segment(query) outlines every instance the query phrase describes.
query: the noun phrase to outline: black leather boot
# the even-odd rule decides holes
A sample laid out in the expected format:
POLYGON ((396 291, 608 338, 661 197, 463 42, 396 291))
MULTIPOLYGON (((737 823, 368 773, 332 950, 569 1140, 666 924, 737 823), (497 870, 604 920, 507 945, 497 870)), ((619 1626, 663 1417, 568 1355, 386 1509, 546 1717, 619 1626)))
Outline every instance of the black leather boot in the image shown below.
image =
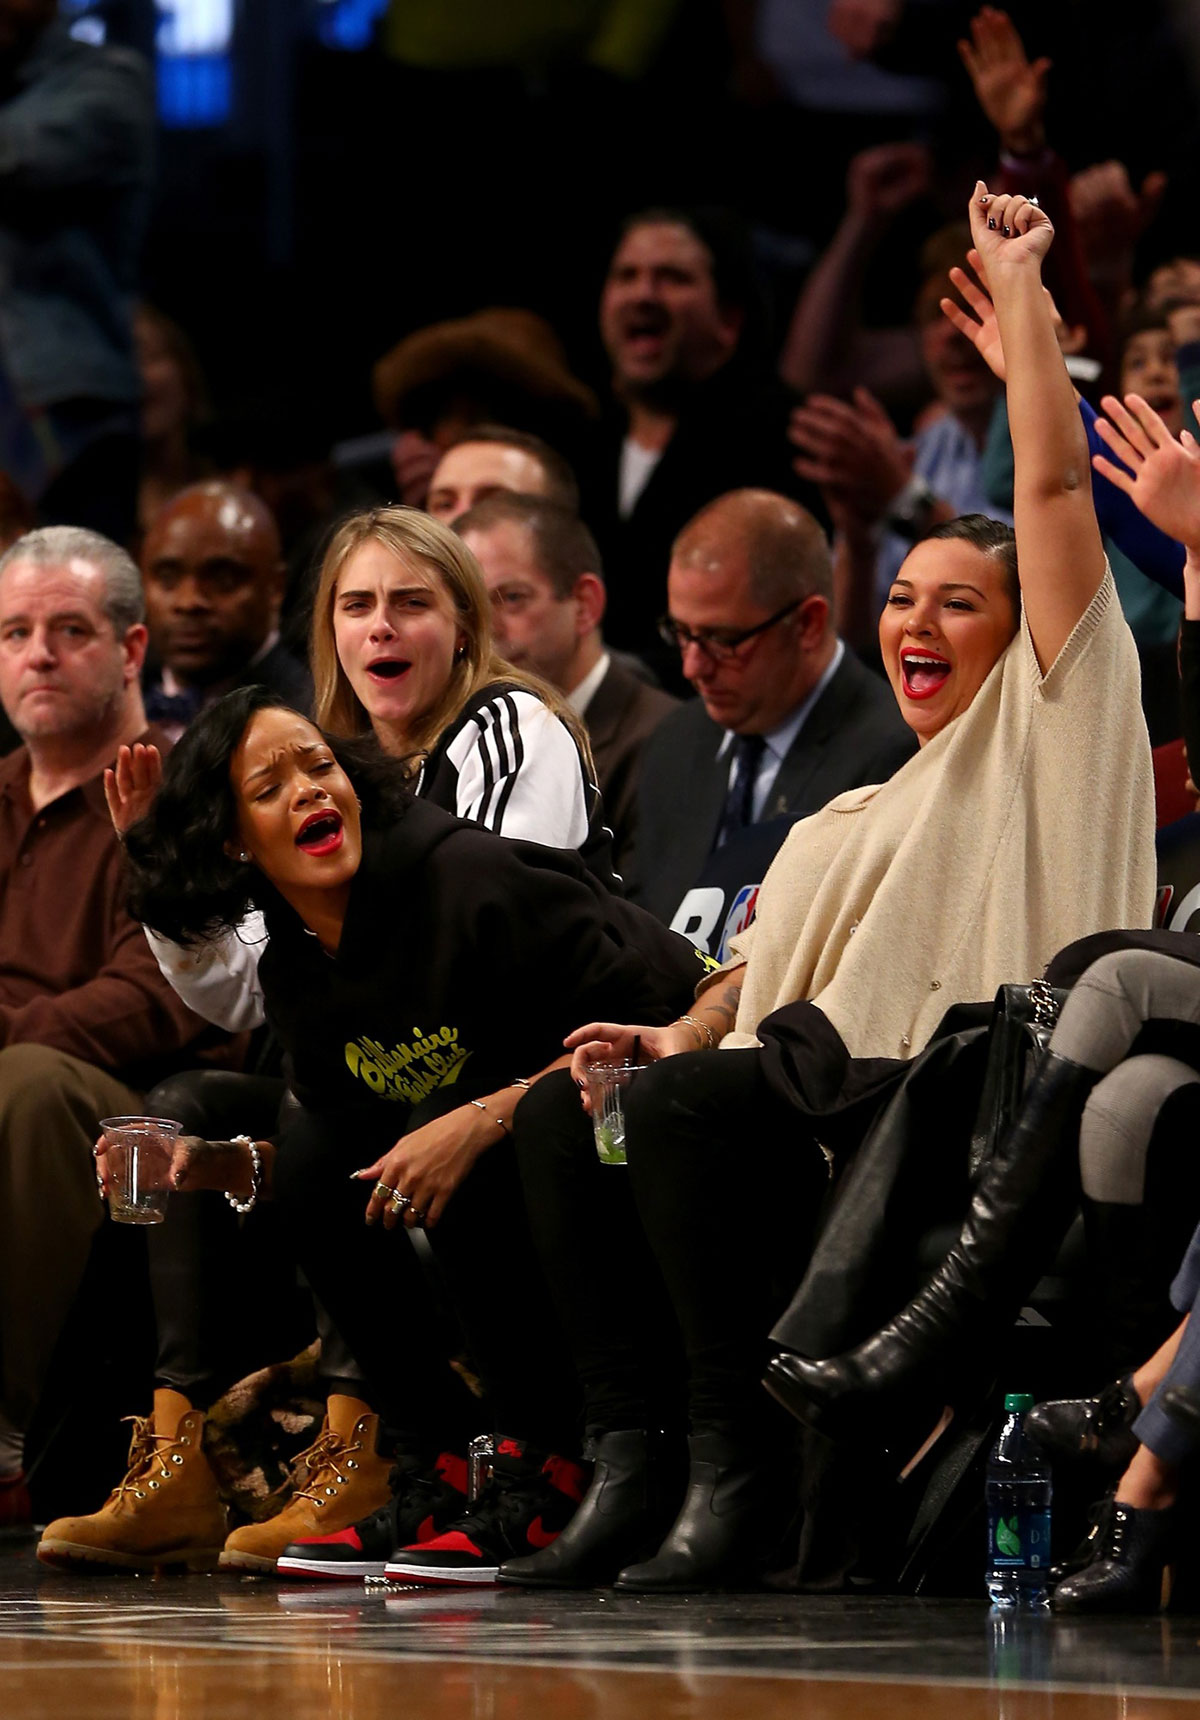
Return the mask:
POLYGON ((1078 1126, 1087 1097, 1099 1077, 1097 1073, 1047 1051, 1027 1090, 1017 1119, 976 1185, 959 1238, 936 1271, 908 1305, 874 1336, 843 1356, 816 1361, 786 1352, 771 1361, 764 1382, 769 1392, 802 1422, 833 1436, 861 1424, 870 1400, 880 1395, 943 1386, 965 1347, 994 1332, 1014 1317, 1059 1245, 1079 1205, 1078 1126))
POLYGON ((619 1591, 640 1593, 689 1592, 760 1586, 763 1566, 769 1479, 761 1453, 719 1431, 693 1432, 688 1441, 690 1462, 686 1495, 678 1516, 654 1558, 621 1570, 614 1586, 619 1591))
POLYGON ((503 1562, 498 1571, 499 1583, 542 1588, 585 1588, 610 1585, 625 1564, 647 1552, 662 1534, 665 1514, 659 1502, 658 1478, 649 1435, 643 1430, 622 1430, 599 1435, 593 1446, 594 1467, 590 1485, 569 1524, 549 1546, 536 1553, 503 1562))
POLYGON ((1155 1612, 1161 1607, 1164 1572, 1174 1553, 1178 1522, 1175 1508, 1160 1510, 1138 1509, 1115 1501, 1091 1563, 1053 1589, 1052 1604, 1055 1612, 1155 1612))
POLYGON ((1129 1378, 1112 1382, 1098 1397, 1075 1400, 1053 1400, 1038 1404, 1026 1414, 1024 1429, 1047 1455, 1057 1461, 1089 1460, 1097 1467, 1117 1476, 1123 1474, 1138 1447, 1132 1426, 1143 1408, 1129 1378))

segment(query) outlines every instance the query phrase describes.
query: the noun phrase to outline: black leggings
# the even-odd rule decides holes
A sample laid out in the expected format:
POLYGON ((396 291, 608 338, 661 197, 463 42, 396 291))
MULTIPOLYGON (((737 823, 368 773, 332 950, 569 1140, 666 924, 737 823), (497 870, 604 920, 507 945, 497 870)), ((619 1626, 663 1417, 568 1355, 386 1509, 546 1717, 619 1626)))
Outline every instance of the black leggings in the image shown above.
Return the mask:
MULTIPOLYGON (((290 1243, 313 1291, 326 1308, 367 1380, 366 1395, 392 1430, 428 1441, 459 1429, 458 1383, 449 1367, 429 1281, 406 1235, 363 1223, 370 1186, 349 1177, 395 1143, 396 1130, 388 1117, 302 1112, 286 1127, 276 1161, 275 1196, 290 1243)), ((426 1239, 488 1395, 495 1427, 549 1450, 573 1450, 578 1434, 578 1392, 530 1239, 511 1147, 505 1140, 479 1158, 426 1239)), ((439 1108, 426 1105, 413 1117, 413 1128, 432 1119, 439 1108)), ((447 1094, 440 1110, 454 1109, 463 1101, 447 1094)))
POLYGON ((692 1425, 759 1429, 770 1406, 761 1386, 770 1328, 802 1276, 828 1179, 824 1157, 794 1112, 767 1087, 756 1049, 676 1056, 648 1068, 625 1094, 628 1169, 600 1165, 577 1091, 565 1073, 544 1078, 520 1103, 513 1133, 535 1238, 575 1355, 590 1427, 611 1428, 652 1425, 659 1415, 654 1381, 671 1355, 663 1346, 662 1294, 664 1285, 687 1359, 689 1415, 692 1425))
MULTIPOLYGON (((312 1340, 311 1308, 297 1291, 295 1263, 280 1232, 278 1215, 270 1202, 263 1202, 241 1221, 221 1194, 205 1192, 171 1197, 163 1224, 147 1228, 146 1237, 158 1341, 155 1382, 183 1393, 196 1408, 207 1409, 238 1377, 290 1354, 312 1340)), ((219 1140, 243 1132, 260 1139, 273 1134, 284 1086, 281 1080, 213 1070, 188 1072, 168 1078, 146 1096, 147 1113, 179 1119, 185 1132, 219 1140)))

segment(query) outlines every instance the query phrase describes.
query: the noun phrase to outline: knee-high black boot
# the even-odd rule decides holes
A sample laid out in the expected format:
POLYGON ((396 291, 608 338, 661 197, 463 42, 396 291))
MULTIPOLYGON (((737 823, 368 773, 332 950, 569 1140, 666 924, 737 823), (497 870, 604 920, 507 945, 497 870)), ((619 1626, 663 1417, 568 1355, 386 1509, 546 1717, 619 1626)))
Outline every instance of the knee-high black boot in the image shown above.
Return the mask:
POLYGON ((962 1354, 963 1346, 999 1328, 1015 1314, 1063 1238, 1079 1203, 1078 1128, 1087 1096, 1099 1074, 1048 1051, 1028 1087, 1019 1116, 976 1186, 959 1238, 933 1275, 906 1307, 880 1331, 853 1350, 829 1360, 811 1360, 788 1352, 769 1363, 765 1386, 795 1417, 823 1432, 838 1433, 862 1410, 868 1397, 943 1385, 946 1365, 962 1354))

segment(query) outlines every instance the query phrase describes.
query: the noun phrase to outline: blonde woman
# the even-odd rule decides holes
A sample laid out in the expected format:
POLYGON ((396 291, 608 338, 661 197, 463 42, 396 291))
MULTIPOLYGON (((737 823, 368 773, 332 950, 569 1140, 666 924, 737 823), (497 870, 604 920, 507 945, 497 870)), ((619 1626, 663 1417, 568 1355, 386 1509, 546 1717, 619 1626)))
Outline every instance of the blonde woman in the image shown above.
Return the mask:
MULTIPOLYGON (((396 506, 353 514, 335 532, 324 557, 314 604, 310 649, 318 724, 334 736, 375 736, 385 753, 405 761, 416 794, 495 834, 578 851, 605 884, 614 884, 610 843, 585 733, 575 715, 550 686, 506 663, 492 645, 488 591, 475 556, 451 530, 419 510, 396 506)), ((253 911, 235 932, 189 950, 150 935, 160 965, 178 994, 205 1018, 233 1032, 255 1027, 265 1019, 256 968, 266 934, 260 915, 253 911)), ((161 767, 154 748, 123 749, 108 785, 110 811, 120 832, 145 813, 157 790, 161 767)))

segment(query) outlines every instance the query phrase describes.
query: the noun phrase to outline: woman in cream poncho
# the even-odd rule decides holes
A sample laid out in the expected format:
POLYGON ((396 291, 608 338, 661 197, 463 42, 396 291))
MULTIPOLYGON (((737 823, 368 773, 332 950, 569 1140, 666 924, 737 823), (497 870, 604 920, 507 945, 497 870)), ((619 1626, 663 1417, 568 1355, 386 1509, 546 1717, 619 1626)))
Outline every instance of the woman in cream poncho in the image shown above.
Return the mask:
MULTIPOLYGON (((794 829, 763 883, 756 922, 731 965, 702 992, 688 1021, 640 1032, 642 1057, 663 1059, 630 1088, 627 1117, 628 1187, 597 1189, 586 1206, 565 1109, 555 1153, 548 1150, 552 1084, 530 1096, 522 1168, 533 1225, 572 1340, 600 1461, 594 1490, 557 1546, 515 1565, 507 1579, 533 1584, 609 1581, 639 1591, 718 1587, 754 1576, 772 1512, 769 1406, 760 1388, 769 1328, 803 1272, 827 1175, 813 1117, 839 1104, 845 1085, 917 1054, 951 1003, 989 999, 1001 982, 1033 980, 1062 945, 1099 928, 1149 924, 1155 890, 1150 755, 1140 712, 1137 655, 1115 595, 1092 508, 1086 443, 1040 279, 1053 231, 1044 213, 1022 198, 989 197, 981 184, 970 202, 973 235, 995 304, 972 338, 1003 344, 1016 468, 1015 533, 978 517, 945 525, 913 549, 892 587, 879 631, 885 668, 921 751, 885 785, 846 793, 794 829), (654 1559, 620 1570, 648 1537, 646 1430, 658 1416, 644 1383, 655 1365, 645 1340, 651 1293, 636 1271, 639 1226, 666 1286, 688 1357, 691 1472, 685 1505, 654 1559), (779 1064, 761 1049, 781 1015, 798 1022, 807 1063, 789 1090, 771 1076, 779 1064)), ((590 1057, 629 1054, 636 1029, 594 1022, 572 1036, 578 1078, 590 1057)))

